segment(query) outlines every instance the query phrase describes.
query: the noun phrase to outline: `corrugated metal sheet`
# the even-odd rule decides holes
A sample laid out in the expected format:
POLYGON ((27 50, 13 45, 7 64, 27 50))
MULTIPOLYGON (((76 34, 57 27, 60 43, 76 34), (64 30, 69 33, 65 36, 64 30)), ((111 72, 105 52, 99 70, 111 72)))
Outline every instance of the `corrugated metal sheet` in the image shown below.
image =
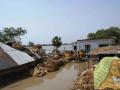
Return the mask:
POLYGON ((26 64, 27 63, 35 61, 35 59, 30 56, 26 53, 23 52, 10 47, 0 42, 0 46, 3 50, 3 51, 9 55, 18 65, 26 64))
POLYGON ((116 54, 120 49, 120 45, 118 45, 114 46, 102 47, 96 49, 90 52, 90 54, 116 54))

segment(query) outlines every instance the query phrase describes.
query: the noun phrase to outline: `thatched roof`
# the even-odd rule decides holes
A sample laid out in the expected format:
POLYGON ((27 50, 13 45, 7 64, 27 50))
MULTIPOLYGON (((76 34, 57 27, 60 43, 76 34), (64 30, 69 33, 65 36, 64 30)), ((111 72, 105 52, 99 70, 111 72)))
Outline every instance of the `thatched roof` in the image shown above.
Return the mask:
POLYGON ((90 54, 116 54, 116 52, 120 50, 120 45, 116 45, 114 46, 110 46, 104 47, 100 47, 96 49, 91 51, 90 54))

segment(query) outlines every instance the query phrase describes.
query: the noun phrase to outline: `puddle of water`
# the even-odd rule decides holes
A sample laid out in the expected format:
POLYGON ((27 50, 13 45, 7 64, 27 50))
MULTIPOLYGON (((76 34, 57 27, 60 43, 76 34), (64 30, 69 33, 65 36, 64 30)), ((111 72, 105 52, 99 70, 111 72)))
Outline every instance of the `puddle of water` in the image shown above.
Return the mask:
POLYGON ((43 77, 37 77, 39 78, 32 77, 19 81, 6 87, 0 90, 70 90, 71 87, 72 89, 73 81, 74 80, 77 78, 78 72, 79 72, 86 68, 86 66, 83 62, 82 64, 80 63, 70 63, 68 64, 67 64, 62 68, 58 71, 54 72, 52 72, 48 74, 43 77))

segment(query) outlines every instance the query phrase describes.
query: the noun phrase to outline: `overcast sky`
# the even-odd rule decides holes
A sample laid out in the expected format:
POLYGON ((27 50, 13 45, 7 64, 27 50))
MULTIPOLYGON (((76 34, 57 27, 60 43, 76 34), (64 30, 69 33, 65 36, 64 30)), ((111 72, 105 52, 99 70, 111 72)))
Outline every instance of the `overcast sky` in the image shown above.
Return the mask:
POLYGON ((87 34, 90 32, 94 32, 98 29, 105 28, 107 28, 111 26, 115 26, 120 27, 120 0, 0 0, 0 29, 4 28, 5 27, 9 27, 13 26, 14 27, 22 27, 26 29, 27 30, 27 34, 21 40, 25 43, 29 43, 27 42, 32 41, 36 43, 51 43, 51 41, 52 37, 57 35, 62 37, 62 41, 67 43, 77 41, 75 40, 86 38, 87 34))

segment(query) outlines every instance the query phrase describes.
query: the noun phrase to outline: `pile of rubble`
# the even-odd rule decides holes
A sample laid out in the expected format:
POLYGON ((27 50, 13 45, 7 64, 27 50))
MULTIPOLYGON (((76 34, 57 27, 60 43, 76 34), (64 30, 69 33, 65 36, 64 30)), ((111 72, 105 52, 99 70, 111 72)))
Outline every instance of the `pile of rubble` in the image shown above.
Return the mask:
POLYGON ((34 77, 42 77, 42 76, 47 74, 48 72, 43 66, 38 64, 34 69, 33 76, 34 77))
POLYGON ((63 53, 64 59, 64 60, 68 61, 72 59, 73 59, 73 52, 71 51, 66 51, 63 53))
POLYGON ((47 59, 46 61, 41 64, 39 64, 34 68, 33 75, 35 77, 42 77, 42 76, 47 74, 49 72, 57 71, 59 68, 60 67, 64 65, 64 61, 61 59, 57 60, 50 58, 52 59, 47 59))
POLYGON ((48 59, 45 63, 44 61, 44 66, 48 72, 58 71, 57 70, 59 69, 60 65, 59 64, 63 61, 52 59, 48 59))
POLYGON ((89 68, 91 69, 88 69, 80 73, 79 76, 75 82, 74 80, 74 88, 73 86, 72 90, 94 90, 94 86, 93 75, 93 68, 89 68))

